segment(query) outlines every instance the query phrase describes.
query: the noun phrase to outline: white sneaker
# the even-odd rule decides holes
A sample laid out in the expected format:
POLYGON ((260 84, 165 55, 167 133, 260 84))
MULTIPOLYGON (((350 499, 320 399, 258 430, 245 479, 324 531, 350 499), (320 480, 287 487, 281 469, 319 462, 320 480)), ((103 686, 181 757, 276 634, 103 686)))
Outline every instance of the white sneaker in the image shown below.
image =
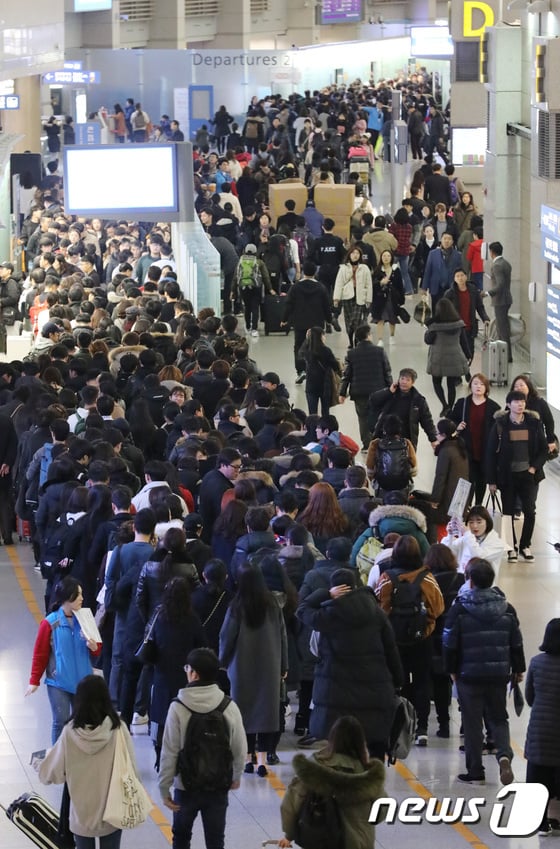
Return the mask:
POLYGON ((259 336, 258 329, 257 331, 256 329, 251 331, 251 335, 253 338, 257 338, 259 336))
POLYGON ((131 724, 136 726, 148 724, 149 720, 148 715, 142 715, 134 712, 132 722, 131 724))

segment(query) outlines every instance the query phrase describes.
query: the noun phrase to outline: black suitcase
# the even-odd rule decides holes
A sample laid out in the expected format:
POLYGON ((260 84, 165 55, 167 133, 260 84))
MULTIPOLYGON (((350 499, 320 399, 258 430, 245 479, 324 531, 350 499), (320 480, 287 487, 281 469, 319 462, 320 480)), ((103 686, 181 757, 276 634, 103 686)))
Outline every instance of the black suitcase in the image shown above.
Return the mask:
POLYGON ((36 845, 42 849, 61 849, 63 843, 59 836, 59 815, 49 804, 46 800, 34 793, 24 793, 10 804, 9 809, 4 809, 8 818, 36 845))
POLYGON ((265 334, 267 336, 271 333, 277 333, 282 332, 288 335, 290 329, 289 326, 284 327, 280 326, 284 319, 286 296, 282 294, 280 295, 266 295, 262 307, 262 312, 265 334))

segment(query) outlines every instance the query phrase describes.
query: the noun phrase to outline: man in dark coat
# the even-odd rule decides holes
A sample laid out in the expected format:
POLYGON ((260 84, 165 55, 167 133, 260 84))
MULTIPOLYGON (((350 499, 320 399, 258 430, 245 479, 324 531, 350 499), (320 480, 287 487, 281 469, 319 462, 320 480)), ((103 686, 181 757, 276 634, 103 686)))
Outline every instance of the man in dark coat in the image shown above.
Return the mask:
POLYGON ((206 473, 200 486, 199 495, 199 511, 203 520, 203 529, 202 538, 204 542, 210 543, 214 523, 220 514, 222 496, 227 490, 232 488, 242 466, 241 456, 239 452, 232 448, 224 448, 219 454, 216 461, 216 468, 206 473))
POLYGON ((300 356, 299 351, 306 338, 307 330, 312 327, 324 327, 331 322, 331 308, 329 295, 324 285, 315 278, 317 268, 314 262, 307 260, 303 263, 302 274, 302 279, 290 287, 286 300, 284 319, 282 326, 293 324, 294 330, 294 353, 295 367, 298 374, 296 383, 301 384, 305 378, 305 360, 300 356))
POLYGON ((489 245, 489 253, 492 261, 491 274, 491 288, 485 293, 490 296, 495 313, 496 325, 499 339, 506 342, 508 346, 508 361, 512 363, 512 357, 508 311, 512 304, 511 285, 511 275, 512 269, 510 264, 503 256, 503 248, 500 242, 494 242, 489 245))
POLYGON ((431 413, 426 400, 414 387, 414 383, 417 378, 417 372, 411 368, 402 368, 399 374, 398 382, 392 383, 390 387, 373 393, 369 400, 370 424, 374 438, 383 436, 383 420, 385 416, 390 414, 399 416, 402 424, 402 436, 410 440, 416 451, 419 434, 419 426, 421 426, 433 447, 437 445, 437 436, 431 413))
POLYGON ((331 575, 331 589, 318 589, 303 600, 297 611, 297 618, 318 633, 318 656, 313 687, 313 709, 310 721, 310 733, 318 739, 326 738, 334 721, 344 715, 352 715, 362 723, 371 756, 384 759, 393 716, 395 691, 403 682, 402 668, 392 630, 386 615, 379 608, 370 589, 362 586, 358 587, 357 573, 350 569, 338 569, 331 575))
POLYGON ((453 283, 455 272, 462 267, 462 255, 453 245, 453 236, 446 231, 442 236, 440 246, 434 250, 430 251, 427 259, 421 289, 431 292, 432 308, 433 313, 438 302, 446 293, 453 283))
POLYGON ((448 209, 452 205, 451 200, 451 193, 449 179, 442 172, 442 166, 438 163, 434 163, 432 167, 432 174, 426 177, 424 193, 424 199, 434 205, 438 203, 444 203, 448 209))
POLYGON ((482 758, 483 736, 483 716, 492 728, 501 780, 504 785, 514 781, 511 763, 513 756, 510 739, 506 702, 507 686, 510 681, 521 682, 525 668, 523 641, 516 612, 499 588, 493 587, 494 571, 490 563, 482 558, 473 558, 468 565, 468 579, 446 617, 442 641, 445 670, 455 679, 461 707, 467 772, 457 776, 461 782, 480 785, 486 783, 482 758))
POLYGON ((339 403, 344 404, 348 393, 354 403, 359 423, 360 434, 363 450, 367 450, 372 437, 368 424, 368 400, 371 394, 381 389, 390 387, 393 382, 390 363, 384 350, 374 345, 371 340, 371 329, 369 325, 365 324, 356 328, 355 335, 355 347, 348 350, 346 357, 343 376, 340 390, 339 403))

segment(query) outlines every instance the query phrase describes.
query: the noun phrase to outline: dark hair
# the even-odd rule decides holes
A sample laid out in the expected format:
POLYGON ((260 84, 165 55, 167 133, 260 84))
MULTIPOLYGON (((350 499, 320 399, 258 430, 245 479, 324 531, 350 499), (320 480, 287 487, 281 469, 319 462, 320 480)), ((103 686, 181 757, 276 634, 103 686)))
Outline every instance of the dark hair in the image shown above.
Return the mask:
POLYGON ((393 548, 392 560, 396 568, 406 571, 415 571, 421 568, 422 564, 422 557, 418 541, 411 535, 407 534, 400 537, 393 548))
POLYGON ((121 513, 130 509, 132 498, 132 492, 128 486, 122 485, 118 485, 111 489, 111 501, 121 513))
POLYGON ((514 390, 507 393, 505 401, 506 405, 509 405, 511 401, 515 400, 520 401, 522 400, 526 402, 528 397, 522 392, 518 390, 514 390))
POLYGON ((197 648, 190 651, 187 657, 186 665, 190 666, 193 671, 196 672, 202 685, 209 685, 215 683, 219 672, 219 661, 214 651, 209 648, 197 648))
POLYGON ((437 302, 434 314, 435 321, 448 322, 454 322, 459 320, 460 316, 455 307, 449 298, 442 298, 437 302))
POLYGON ((153 534, 156 523, 156 519, 154 511, 150 508, 141 508, 134 516, 133 520, 134 532, 145 535, 153 534))
POLYGON ((329 541, 326 548, 326 555, 329 560, 334 560, 344 562, 349 561, 352 549, 352 542, 346 537, 339 536, 331 539, 329 541))
POLYGON ((394 414, 389 414, 383 418, 382 422, 383 434, 387 437, 393 437, 402 435, 402 423, 400 417, 394 414))
POLYGON ((521 390, 514 390, 515 383, 519 380, 522 380, 526 385, 528 390, 527 399, 532 398, 536 398, 540 397, 534 384, 528 375, 522 373, 515 376, 511 382, 510 391, 523 391, 521 390))
POLYGON ((224 588, 227 577, 227 568, 224 562, 218 558, 210 558, 205 564, 202 571, 206 583, 208 587, 213 589, 217 592, 222 592, 224 588))
POLYGON ((469 560, 465 571, 474 586, 479 589, 487 589, 491 587, 495 578, 495 572, 492 566, 486 559, 475 557, 469 560))
POLYGON ((249 530, 253 532, 263 532, 268 529, 270 522, 270 514, 268 509, 264 507, 251 507, 248 511, 246 517, 246 524, 249 530))
POLYGON ((57 611, 65 602, 72 602, 77 599, 81 586, 80 582, 75 578, 71 576, 66 576, 55 585, 53 593, 53 600, 50 609, 51 612, 57 611))
POLYGON ((370 326, 366 324, 363 324, 358 326, 355 330, 355 342, 358 343, 367 340, 370 334, 371 330, 370 326))
POLYGON ((481 505, 475 505, 470 508, 466 516, 465 523, 469 522, 471 518, 478 517, 482 519, 486 522, 486 533, 489 533, 493 528, 493 520, 491 515, 485 507, 481 505))
POLYGON ((181 562, 189 562, 189 558, 186 551, 186 535, 184 529, 172 527, 167 530, 160 545, 160 552, 162 549, 166 552, 161 562, 159 578, 162 583, 165 584, 172 579, 174 563, 181 562))
POLYGON ((539 646, 539 650, 551 654, 560 654, 560 619, 554 618, 547 623, 542 644, 539 646))
POLYGON ((500 242, 496 241, 488 244, 488 250, 493 253, 497 256, 501 256, 503 253, 503 246, 500 242))
POLYGON ((466 446, 462 437, 458 435, 455 422, 447 418, 442 418, 437 423, 437 429, 438 433, 445 437, 445 443, 441 443, 436 448, 436 454, 437 456, 442 449, 444 444, 447 443, 452 442, 456 444, 459 450, 460 455, 464 458, 467 456, 466 446))
POLYGON ((365 468, 361 466, 350 466, 346 469, 345 480, 348 484, 350 488, 363 488, 366 482, 367 477, 365 468))
POLYGON ((237 592, 231 604, 232 612, 237 614, 238 619, 244 619, 246 625, 251 629, 258 629, 264 624, 268 610, 274 610, 277 603, 272 594, 266 586, 262 571, 257 567, 245 564, 238 569, 236 578, 238 586, 237 592))
POLYGON ((474 379, 477 379, 484 384, 485 388, 485 397, 489 397, 491 385, 489 379, 482 373, 476 373, 471 376, 468 385, 469 392, 472 392, 472 383, 474 379))
POLYGON ((184 577, 172 577, 166 582, 161 599, 161 612, 164 618, 171 624, 178 625, 184 622, 185 618, 191 613, 191 594, 190 585, 188 579, 184 577))
POLYGON ((455 572, 458 568, 458 563, 454 553, 448 546, 440 543, 432 544, 424 556, 424 564, 432 573, 436 574, 444 572, 455 572))
POLYGON ((335 721, 328 734, 328 744, 319 755, 320 759, 324 758, 328 760, 338 754, 345 755, 356 759, 366 768, 369 763, 369 758, 366 739, 362 725, 354 716, 342 716, 335 721))
POLYGON ((81 679, 77 686, 73 701, 73 711, 69 721, 73 728, 84 728, 88 727, 96 728, 102 724, 108 716, 111 720, 113 730, 119 728, 121 721, 112 703, 108 687, 103 677, 98 675, 90 674, 81 679))
POLYGON ((248 509, 247 504, 236 499, 232 499, 222 511, 215 522, 213 529, 213 533, 224 537, 230 540, 236 540, 246 533, 246 528, 245 519, 248 509))

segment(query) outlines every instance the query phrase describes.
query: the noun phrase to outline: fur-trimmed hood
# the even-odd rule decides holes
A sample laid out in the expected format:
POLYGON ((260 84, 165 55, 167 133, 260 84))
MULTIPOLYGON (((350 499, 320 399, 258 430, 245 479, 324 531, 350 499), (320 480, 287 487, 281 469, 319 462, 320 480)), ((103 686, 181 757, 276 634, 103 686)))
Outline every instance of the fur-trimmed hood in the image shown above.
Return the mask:
POLYGON ((120 369, 120 358, 125 354, 131 353, 136 355, 138 358, 142 351, 146 350, 146 347, 142 345, 124 346, 121 345, 109 351, 108 357, 109 365, 109 369, 114 378, 117 376, 120 369))
POLYGON ((392 518, 407 519, 413 521, 418 527, 422 531, 426 534, 427 528, 426 518, 422 512, 416 508, 410 507, 406 505, 383 505, 376 508, 371 512, 369 523, 371 527, 378 525, 383 519, 392 518))
POLYGON ((375 800, 384 794, 385 766, 378 760, 372 760, 366 769, 354 758, 341 754, 337 754, 327 759, 319 752, 309 758, 302 754, 297 754, 293 759, 293 767, 296 774, 307 788, 321 795, 335 795, 341 804, 356 804, 362 802, 375 800))
MULTIPOLYGON (((509 418, 509 410, 504 410, 500 409, 494 413, 493 419, 497 422, 503 424, 504 421, 509 418)), ((526 408, 523 414, 528 417, 536 420, 540 420, 540 415, 537 411, 531 410, 526 408)))
MULTIPOLYGON (((281 488, 284 488, 288 482, 299 475, 299 471, 295 470, 292 470, 279 477, 279 483, 281 488)), ((315 468, 312 470, 317 476, 319 481, 323 479, 323 474, 319 469, 315 468)))
POLYGON ((273 479, 269 473, 263 470, 246 470, 239 473, 237 480, 245 479, 257 482, 257 481, 264 486, 276 488, 273 479))

